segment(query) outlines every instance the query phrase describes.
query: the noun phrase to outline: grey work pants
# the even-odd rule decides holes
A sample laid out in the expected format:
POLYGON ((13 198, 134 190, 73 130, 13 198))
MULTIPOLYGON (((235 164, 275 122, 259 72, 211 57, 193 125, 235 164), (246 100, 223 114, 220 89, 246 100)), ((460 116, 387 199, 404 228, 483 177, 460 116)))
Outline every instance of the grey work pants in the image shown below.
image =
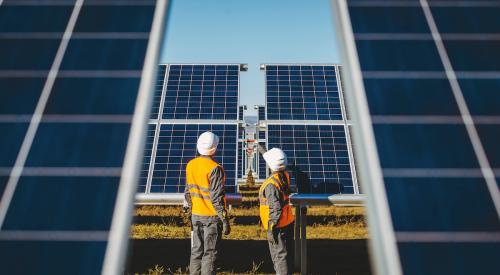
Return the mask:
POLYGON ((293 243, 293 230, 294 228, 293 223, 283 228, 275 228, 272 232, 268 230, 267 234, 268 242, 271 256, 275 271, 277 275, 286 275, 291 274, 291 252, 291 246, 293 243))
POLYGON ((217 216, 202 216, 192 215, 192 222, 193 230, 191 246, 190 271, 190 275, 216 275, 215 269, 216 270, 215 264, 219 247, 218 246, 220 242, 222 233, 222 223, 217 216))

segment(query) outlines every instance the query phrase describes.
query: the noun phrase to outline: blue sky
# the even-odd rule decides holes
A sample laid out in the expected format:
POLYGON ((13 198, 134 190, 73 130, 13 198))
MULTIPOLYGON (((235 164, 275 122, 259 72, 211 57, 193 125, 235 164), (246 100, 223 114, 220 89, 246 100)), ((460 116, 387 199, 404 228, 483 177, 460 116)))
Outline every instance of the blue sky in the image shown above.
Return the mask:
POLYGON ((250 107, 256 104, 264 104, 265 100, 264 89, 264 73, 258 69, 261 63, 339 63, 340 58, 335 44, 335 34, 329 0, 173 0, 171 2, 164 44, 160 61, 164 63, 248 63, 249 71, 241 73, 240 94, 240 103, 250 107))

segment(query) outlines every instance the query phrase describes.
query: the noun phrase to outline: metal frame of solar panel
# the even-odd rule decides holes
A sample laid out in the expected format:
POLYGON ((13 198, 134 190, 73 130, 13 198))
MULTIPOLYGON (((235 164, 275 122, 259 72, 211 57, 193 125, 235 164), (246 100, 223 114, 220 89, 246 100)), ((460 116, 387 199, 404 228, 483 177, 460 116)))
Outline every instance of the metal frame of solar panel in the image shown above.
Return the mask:
POLYGON ((368 194, 367 210, 374 269, 379 274, 497 274, 500 255, 500 194, 499 187, 500 149, 498 141, 500 134, 500 83, 499 26, 500 3, 496 1, 331 1, 342 55, 345 59, 345 79, 351 88, 349 102, 353 117, 359 167, 364 191, 368 194))
POLYGON ((226 174, 226 192, 236 192, 238 146, 237 142, 239 109, 239 64, 160 64, 160 69, 165 75, 158 75, 155 101, 153 106, 158 106, 159 113, 153 113, 149 123, 155 127, 153 141, 148 143, 145 151, 144 160, 150 162, 143 164, 142 176, 138 191, 142 193, 179 193, 184 191, 185 183, 185 166, 189 160, 196 156, 196 141, 198 136, 205 131, 212 131, 220 137, 220 142, 215 159, 224 167, 226 174), (208 106, 213 106, 208 113, 202 111, 208 106))
POLYGON ((350 125, 344 106, 343 92, 338 69, 339 65, 329 64, 265 64, 260 67, 266 71, 266 104, 267 144, 269 148, 276 147, 282 147, 295 164, 291 166, 294 170, 293 175, 297 176, 298 191, 302 193, 341 193, 358 194, 359 190, 353 156, 348 125, 350 125), (295 135, 299 141, 292 140, 295 135), (328 129, 329 133, 320 132, 328 129), (336 149, 344 146, 344 150, 336 149))
POLYGON ((0 203, 0 264, 2 271, 12 274, 67 274, 71 270, 86 274, 120 274, 125 263, 132 206, 139 172, 137 160, 141 154, 153 82, 167 8, 166 1, 44 1, 0 1, 0 149, 0 180, 2 195, 0 203))

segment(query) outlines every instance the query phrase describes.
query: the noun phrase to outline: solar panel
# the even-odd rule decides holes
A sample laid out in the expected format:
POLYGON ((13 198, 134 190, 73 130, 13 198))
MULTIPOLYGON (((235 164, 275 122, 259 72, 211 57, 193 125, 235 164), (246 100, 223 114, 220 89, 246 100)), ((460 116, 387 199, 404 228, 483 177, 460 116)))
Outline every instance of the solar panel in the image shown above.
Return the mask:
POLYGON ((244 161, 245 152, 243 149, 243 143, 244 142, 240 141, 238 143, 238 151, 237 149, 238 155, 238 176, 239 178, 243 178, 245 176, 245 172, 244 161))
MULTIPOLYGON (((155 70, 152 64, 161 35, 158 27, 163 24, 165 2, 159 0, 155 14, 156 1, 38 1, 0 1, 0 152, 0 185, 3 191, 0 206, 0 264, 5 272, 13 274, 67 274, 69 269, 84 274, 115 274, 122 267, 128 239, 127 232, 121 232, 120 227, 127 227, 129 219, 127 211, 113 211, 131 204, 128 194, 135 186, 134 166, 130 159, 137 153, 132 146, 126 151, 130 132, 143 132, 141 123, 131 123, 133 117, 146 120, 135 109, 138 96, 142 97, 138 106, 146 105, 148 84, 140 83, 143 70, 152 74, 155 70), (152 48, 146 52, 150 35, 152 48)), ((139 138, 132 134, 130 140, 133 145, 139 138)))
POLYGON ((261 121, 267 120, 266 119, 265 106, 257 106, 258 110, 258 119, 261 121))
POLYGON ((165 85, 167 69, 167 65, 159 65, 158 69, 158 73, 156 82, 155 91, 151 113, 150 118, 153 119, 159 119, 160 117, 160 109, 162 97, 165 85))
POLYGON ((245 106, 239 106, 239 112, 238 116, 239 120, 243 120, 244 116, 244 114, 245 106))
POLYGON ((340 103, 335 66, 331 65, 266 65, 266 94, 267 120, 342 120, 342 113, 340 103))
MULTIPOLYGON (((266 179, 268 175, 267 171, 267 167, 266 163, 264 159, 260 153, 257 153, 258 157, 258 176, 260 180, 266 179)), ((259 142, 259 144, 265 148, 266 148, 266 144, 265 141, 263 142, 259 142)))
MULTIPOLYGON (((500 108, 500 87, 499 22, 500 6, 498 1, 348 1, 348 9, 333 1, 340 8, 338 18, 349 18, 341 15, 348 12, 352 22, 343 21, 343 36, 339 39, 345 46, 353 83, 364 84, 364 90, 358 90, 366 96, 372 123, 360 114, 361 129, 373 128, 373 132, 364 132, 359 135, 373 136, 375 140, 374 148, 367 147, 359 154, 368 156, 375 148, 378 152, 378 163, 364 163, 374 170, 381 167, 383 183, 375 178, 367 179, 365 187, 371 189, 379 202, 387 199, 387 207, 375 208, 378 218, 390 213, 389 220, 374 221, 374 232, 384 232, 373 238, 380 238, 373 254, 398 257, 395 263, 392 259, 380 258, 384 263, 378 265, 389 269, 377 271, 382 274, 389 274, 388 270, 397 271, 400 265, 403 274, 497 274, 500 255, 500 237, 499 146, 497 141, 500 134, 499 112, 500 108), (352 24, 357 56, 352 53, 348 26, 352 24), (391 240, 391 234, 396 240, 396 248, 391 240), (356 68, 358 58, 361 72, 356 68)), ((357 109, 365 107, 357 100, 357 109)))
POLYGON ((146 139, 144 152, 141 171, 138 187, 138 192, 146 192, 148 179, 150 172, 151 162, 154 157, 153 154, 154 154, 153 150, 155 137, 156 128, 156 124, 148 124, 147 136, 146 139))
POLYGON ((163 109, 163 119, 205 119, 234 120, 238 120, 239 65, 179 65, 171 64, 169 70, 165 98, 165 103, 163 109))
POLYGON ((268 124, 268 142, 269 148, 277 147, 282 149, 287 154, 289 161, 289 167, 296 177, 300 174, 300 180, 297 181, 299 193, 346 193, 350 194, 354 193, 354 189, 352 177, 345 131, 343 125, 278 125, 268 124))
POLYGON ((217 152, 214 158, 224 168, 226 175, 226 192, 235 192, 236 178, 237 142, 237 124, 161 124, 160 129, 158 142, 152 175, 151 186, 149 192, 153 193, 164 192, 170 193, 180 192, 184 192, 185 182, 185 167, 189 161, 197 156, 196 146, 196 142, 199 135, 206 131, 211 131, 219 136, 220 140, 217 152))

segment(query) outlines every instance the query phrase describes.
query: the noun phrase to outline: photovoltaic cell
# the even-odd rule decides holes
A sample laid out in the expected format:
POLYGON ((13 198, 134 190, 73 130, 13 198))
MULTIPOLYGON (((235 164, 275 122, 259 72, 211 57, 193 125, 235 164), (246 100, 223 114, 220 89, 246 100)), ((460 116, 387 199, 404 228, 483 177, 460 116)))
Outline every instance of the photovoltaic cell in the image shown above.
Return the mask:
POLYGON ((166 91, 165 102, 162 119, 203 119, 236 120, 238 119, 239 65, 169 65, 169 69, 166 91))
POLYGON ((148 128, 147 135, 145 143, 145 147, 140 178, 138 186, 138 192, 145 192, 147 189, 147 184, 150 166, 151 161, 153 154, 154 140, 156 128, 156 124, 148 124, 148 128))
POLYGON ((161 106, 160 107, 161 103, 162 94, 164 89, 166 72, 167 70, 167 65, 160 65, 158 69, 158 74, 156 82, 154 99, 153 101, 153 105, 151 110, 151 114, 150 118, 153 119, 158 119, 159 117, 159 113, 161 106))
POLYGON ((245 174, 244 161, 245 152, 243 150, 243 146, 242 142, 238 142, 238 151, 237 149, 238 155, 238 177, 242 179, 245 174))
POLYGON ((65 274, 72 269, 84 274, 99 274, 103 272, 104 255, 108 246, 108 236, 113 233, 111 226, 129 134, 146 53, 156 1, 84 1, 81 10, 75 1, 7 1, 0 1, 0 100, 0 187, 2 191, 2 210, 5 214, 0 223, 0 265, 11 274, 65 274), (22 172, 18 178, 12 170, 17 158, 22 172), (38 103, 40 107, 36 114, 41 116, 41 122, 31 121, 38 103), (28 154, 25 162, 20 150, 23 142, 28 154), (30 122, 34 130, 34 136, 26 135, 30 122), (55 60, 56 54, 63 58, 60 67, 55 60), (70 16, 77 24, 69 29, 70 16), (55 79, 46 79, 51 68, 55 79), (40 99, 45 86, 46 103, 40 99), (68 40, 61 40, 67 29, 68 40), (8 181, 9 192, 3 192, 8 181), (67 41, 68 47, 61 47, 67 41))
POLYGON ((219 136, 220 140, 214 160, 221 164, 225 171, 226 175, 226 191, 230 193, 235 192, 236 176, 237 154, 237 124, 162 124, 160 130, 151 184, 151 193, 164 192, 184 192, 185 184, 185 168, 188 162, 197 156, 196 144, 198 136, 206 131, 210 131, 219 136))
POLYGON ((298 188, 300 193, 346 193, 350 194, 354 193, 353 182, 351 170, 344 126, 340 125, 268 125, 268 148, 279 147, 287 154, 289 162, 289 168, 297 181, 298 188))
POLYGON ((499 43, 500 25, 496 15, 500 13, 500 5, 494 1, 415 1, 385 2, 383 6, 374 1, 348 1, 350 16, 378 151, 402 268, 404 274, 495 274, 499 267, 494 259, 500 257, 498 238, 500 233, 499 206, 494 204, 493 198, 499 198, 497 169, 500 168, 498 138, 500 132, 499 115, 500 104, 499 81, 499 43), (448 77, 444 67, 447 57, 452 65, 446 69, 455 73, 458 81, 448 77), (474 123, 468 126, 463 122, 469 111, 474 123), (487 178, 483 172, 488 170, 494 173, 497 181, 487 178), (488 163, 479 163, 482 147, 488 163), (442 42, 446 56, 440 55, 437 47, 442 42), (471 131, 478 131, 479 142, 471 136, 471 131), (465 103, 460 109, 462 94, 465 103), (433 34, 434 22, 438 32, 433 34), (464 203, 465 198, 472 203, 464 203), (438 33, 442 40, 436 39, 438 33))
POLYGON ((244 116, 244 106, 239 106, 239 120, 243 120, 244 116))
POLYGON ((266 65, 266 94, 267 120, 342 120, 342 116, 336 74, 334 65, 266 65))
MULTIPOLYGON (((264 159, 260 153, 257 153, 258 157, 258 167, 259 171, 258 175, 259 179, 263 180, 267 178, 267 167, 266 163, 264 159)), ((265 142, 259 142, 260 145, 265 147, 265 142)))
POLYGON ((267 120, 266 119, 265 106, 258 106, 258 119, 261 121, 267 120))

